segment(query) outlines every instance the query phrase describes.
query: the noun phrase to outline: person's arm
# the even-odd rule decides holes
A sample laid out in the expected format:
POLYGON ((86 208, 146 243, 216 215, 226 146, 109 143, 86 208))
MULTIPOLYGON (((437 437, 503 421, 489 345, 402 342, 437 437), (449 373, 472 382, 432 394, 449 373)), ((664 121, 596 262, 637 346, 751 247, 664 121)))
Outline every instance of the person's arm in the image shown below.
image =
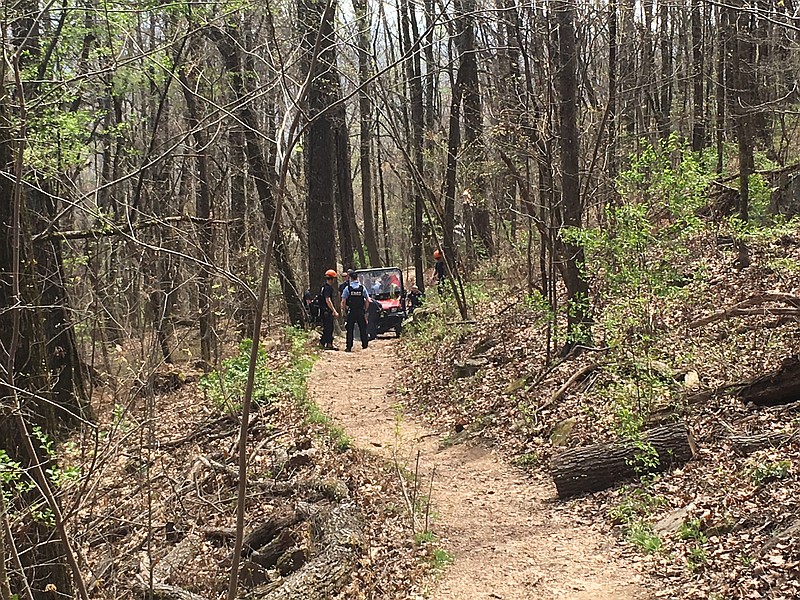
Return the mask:
POLYGON ((326 297, 326 302, 333 315, 333 317, 338 318, 339 314, 338 313, 334 307, 331 297, 326 297))
POLYGON ((342 313, 344 313, 346 308, 346 301, 349 295, 349 286, 342 291, 341 296, 341 305, 340 303, 342 313))
POLYGON ((339 316, 333 304, 332 297, 332 292, 329 294, 324 294, 325 296, 325 302, 327 306, 335 318, 339 316))

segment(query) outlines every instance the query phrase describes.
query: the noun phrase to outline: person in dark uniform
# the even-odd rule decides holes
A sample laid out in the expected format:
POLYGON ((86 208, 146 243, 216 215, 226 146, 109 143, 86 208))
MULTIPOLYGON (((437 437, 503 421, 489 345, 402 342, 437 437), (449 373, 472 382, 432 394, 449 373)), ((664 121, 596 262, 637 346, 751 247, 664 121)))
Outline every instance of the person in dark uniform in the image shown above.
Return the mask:
POLYGON ((369 298, 369 294, 367 290, 358 280, 358 275, 353 271, 349 271, 349 284, 342 293, 341 306, 342 311, 347 310, 346 327, 346 351, 349 352, 352 350, 355 326, 358 325, 363 350, 368 347, 368 341, 365 314, 369 298))
POLYGON ((323 349, 330 350, 338 350, 333 346, 334 324, 334 319, 339 316, 333 303, 334 294, 334 290, 333 286, 337 277, 336 270, 330 269, 325 273, 326 279, 326 283, 322 286, 320 294, 321 300, 321 305, 322 335, 320 340, 320 344, 323 349))
POLYGON ((366 312, 367 324, 367 336, 370 341, 377 338, 378 328, 378 321, 382 308, 380 302, 374 298, 370 297, 368 303, 366 312))

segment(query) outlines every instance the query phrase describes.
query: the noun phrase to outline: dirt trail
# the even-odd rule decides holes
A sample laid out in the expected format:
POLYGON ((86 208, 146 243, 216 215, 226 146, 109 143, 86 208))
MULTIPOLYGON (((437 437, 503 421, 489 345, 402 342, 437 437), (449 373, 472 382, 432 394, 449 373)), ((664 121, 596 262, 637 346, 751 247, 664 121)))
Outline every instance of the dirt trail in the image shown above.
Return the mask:
POLYGON ((435 465, 432 497, 436 512, 433 528, 440 537, 440 543, 455 559, 444 573, 430 596, 435 600, 504 599, 643 600, 652 596, 636 582, 637 576, 609 551, 609 540, 590 525, 577 524, 546 503, 556 497, 554 488, 528 480, 521 472, 497 459, 489 450, 468 443, 442 447, 440 437, 400 410, 386 393, 398 365, 392 340, 377 340, 365 351, 324 353, 315 366, 309 382, 310 397, 345 431, 355 444, 389 458, 395 456, 413 470, 417 450, 421 451, 421 473, 427 482, 435 465))

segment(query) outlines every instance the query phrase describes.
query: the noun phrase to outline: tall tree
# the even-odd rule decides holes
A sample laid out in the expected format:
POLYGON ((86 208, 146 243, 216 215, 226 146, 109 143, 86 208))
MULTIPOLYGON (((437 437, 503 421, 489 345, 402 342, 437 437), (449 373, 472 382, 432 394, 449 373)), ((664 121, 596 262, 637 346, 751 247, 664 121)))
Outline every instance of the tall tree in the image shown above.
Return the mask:
POLYGON ((618 71, 618 0, 609 0, 608 11, 608 24, 609 30, 608 53, 608 131, 607 158, 607 170, 608 178, 613 181, 616 177, 617 173, 616 149, 617 143, 617 119, 618 109, 617 105, 618 71))
POLYGON ((494 252, 494 246, 490 213, 487 207, 488 200, 485 173, 486 158, 483 125, 482 99, 480 88, 477 56, 478 52, 475 31, 476 0, 457 0, 455 4, 456 18, 455 42, 459 50, 459 75, 462 86, 464 141, 466 155, 468 196, 472 198, 470 205, 474 229, 481 244, 480 255, 491 256, 494 252))
POLYGON ((672 36, 670 5, 666 0, 659 0, 660 46, 661 74, 659 85, 658 117, 659 125, 659 133, 661 137, 667 137, 671 129, 670 123, 673 95, 673 51, 674 43, 672 36))
POLYGON ((702 5, 700 0, 691 0, 692 75, 692 150, 701 151, 705 145, 704 81, 704 44, 702 24, 702 5))
POLYGON ((337 210, 340 251, 342 262, 345 266, 353 266, 357 257, 362 266, 366 264, 363 246, 358 231, 355 215, 354 198, 351 174, 351 152, 345 106, 341 99, 341 87, 339 83, 340 76, 337 69, 334 75, 337 84, 335 94, 338 103, 331 111, 331 119, 333 127, 335 150, 334 154, 336 183, 335 190, 335 201, 337 210))
MULTIPOLYGON (((235 28, 228 28, 224 31, 215 27, 206 27, 206 33, 215 43, 224 61, 225 67, 231 78, 230 82, 232 93, 236 99, 237 117, 244 131, 245 147, 249 173, 252 177, 267 227, 272 225, 276 212, 276 204, 273 192, 276 176, 275 171, 268 166, 267 155, 263 145, 256 113, 250 101, 252 90, 248 88, 244 75, 245 72, 254 73, 253 56, 235 28)), ((302 298, 297 284, 282 228, 278 221, 274 249, 274 255, 277 273, 290 321, 294 324, 301 324, 305 319, 305 310, 302 304, 302 298)), ((330 207, 332 213, 332 195, 330 207)))
MULTIPOLYGON (((197 64, 190 64, 180 72, 181 86, 187 109, 187 120, 194 139, 197 175, 197 187, 195 207, 196 216, 201 220, 198 227, 199 249, 204 264, 197 270, 201 358, 209 369, 212 362, 212 357, 216 343, 216 335, 214 331, 213 286, 213 278, 209 267, 205 266, 214 264, 214 230, 212 222, 213 212, 209 177, 210 163, 209 146, 205 129, 201 125, 201 116, 197 100, 200 83, 197 64)), ((197 56, 197 49, 195 45, 193 56, 197 56)))
POLYGON ((378 248, 376 223, 373 217, 372 184, 372 144, 374 125, 371 78, 372 74, 371 33, 370 35, 371 14, 366 0, 352 0, 358 28, 359 101, 360 131, 360 143, 359 147, 362 205, 364 224, 364 238, 371 266, 382 266, 378 248))
POLYGON ((405 63, 405 71, 410 97, 411 118, 410 139, 412 170, 413 192, 412 257, 415 269, 415 282, 424 291, 423 242, 423 186, 424 168, 423 145, 424 121, 420 42, 416 14, 408 0, 400 0, 401 27, 404 53, 407 57, 405 63))
POLYGON ((752 71, 755 58, 754 45, 752 41, 753 15, 737 0, 735 4, 736 8, 729 7, 729 21, 731 25, 733 38, 730 49, 730 64, 732 83, 732 90, 730 107, 736 133, 739 163, 739 217, 746 222, 749 217, 749 179, 754 169, 753 142, 753 131, 752 124, 755 101, 755 91, 752 71))
MULTIPOLYGON (((559 121, 561 168, 561 201, 557 211, 561 227, 579 229, 582 225, 583 206, 580 195, 579 166, 580 141, 578 130, 577 62, 575 30, 575 0, 558 0, 554 5, 554 10, 558 36, 558 65, 559 121)), ((567 313, 568 321, 567 342, 565 349, 570 349, 576 344, 591 341, 591 325, 588 284, 583 273, 585 259, 582 245, 559 237, 559 265, 566 286, 568 301, 567 313)))
POLYGON ((336 100, 337 76, 335 61, 334 17, 336 4, 335 0, 298 0, 298 16, 306 67, 311 69, 311 83, 308 99, 308 117, 310 121, 305 138, 305 170, 307 183, 306 198, 309 282, 312 289, 320 289, 326 269, 336 268, 336 232, 334 194, 335 178, 335 124, 329 109, 336 100), (319 34, 320 41, 318 60, 312 62, 311 57, 319 34))

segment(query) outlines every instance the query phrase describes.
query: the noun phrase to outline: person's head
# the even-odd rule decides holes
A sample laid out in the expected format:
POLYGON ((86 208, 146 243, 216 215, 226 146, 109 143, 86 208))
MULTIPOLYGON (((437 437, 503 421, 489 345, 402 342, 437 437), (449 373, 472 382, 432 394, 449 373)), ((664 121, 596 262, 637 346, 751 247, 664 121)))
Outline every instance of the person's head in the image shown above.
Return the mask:
POLYGON ((348 271, 348 275, 351 281, 354 281, 358 279, 358 277, 357 273, 353 270, 352 269, 348 271))
POLYGON ((325 272, 325 277, 328 282, 331 283, 335 281, 337 277, 337 273, 334 269, 330 269, 325 272))
POLYGON ((418 292, 419 292, 419 289, 417 285, 415 284, 411 286, 411 291, 418 292))
POLYGON ((435 250, 433 254, 434 259, 438 261, 439 260, 441 259, 441 253, 439 250, 435 250))

